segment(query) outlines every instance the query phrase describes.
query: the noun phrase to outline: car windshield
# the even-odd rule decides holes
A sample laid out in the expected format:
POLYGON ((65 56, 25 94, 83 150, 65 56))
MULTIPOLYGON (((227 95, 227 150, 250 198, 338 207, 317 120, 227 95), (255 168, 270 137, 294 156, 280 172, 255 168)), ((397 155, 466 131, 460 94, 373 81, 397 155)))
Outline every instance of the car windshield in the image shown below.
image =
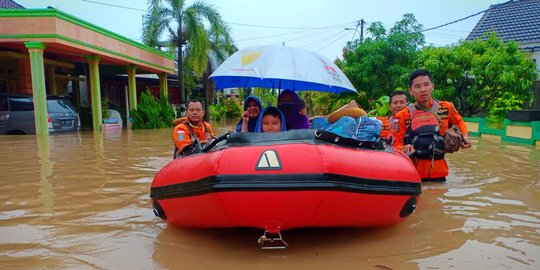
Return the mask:
POLYGON ((75 113, 75 109, 72 104, 68 100, 60 99, 52 99, 47 101, 47 108, 48 112, 53 113, 64 113, 67 111, 71 113, 75 113))

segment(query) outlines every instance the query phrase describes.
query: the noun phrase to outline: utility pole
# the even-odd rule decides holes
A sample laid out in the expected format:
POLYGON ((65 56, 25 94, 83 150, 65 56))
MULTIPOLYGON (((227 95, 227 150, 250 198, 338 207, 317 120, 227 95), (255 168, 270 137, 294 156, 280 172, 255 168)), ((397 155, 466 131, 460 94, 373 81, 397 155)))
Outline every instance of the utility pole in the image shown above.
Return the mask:
MULTIPOLYGON (((354 39, 354 35, 358 32, 360 36, 360 41, 359 43, 361 43, 363 42, 364 30, 365 21, 362 19, 358 21, 355 28, 343 28, 346 30, 353 30, 356 32, 353 34, 353 38, 351 39, 351 43, 354 39), (359 26, 361 28, 360 33, 358 30, 359 26)), ((358 45, 358 43, 359 42, 354 42, 357 43, 356 45, 358 45)))
POLYGON ((360 33, 360 43, 364 43, 363 42, 364 26, 365 22, 362 18, 360 21, 361 30, 360 33))

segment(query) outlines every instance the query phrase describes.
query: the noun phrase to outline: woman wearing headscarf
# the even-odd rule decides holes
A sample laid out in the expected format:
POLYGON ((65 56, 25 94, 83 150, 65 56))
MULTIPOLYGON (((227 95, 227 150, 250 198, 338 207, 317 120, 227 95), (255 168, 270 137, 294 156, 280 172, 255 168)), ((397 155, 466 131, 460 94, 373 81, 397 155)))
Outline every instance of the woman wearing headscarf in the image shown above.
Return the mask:
POLYGON ((255 128, 259 115, 262 110, 262 106, 260 101, 257 97, 253 96, 247 96, 244 101, 244 111, 241 118, 238 123, 236 127, 236 132, 255 132, 255 128))
POLYGON ((309 129, 309 120, 306 116, 299 113, 300 108, 299 97, 294 91, 290 90, 283 90, 278 97, 278 107, 283 113, 285 117, 286 121, 286 126, 288 130, 295 129, 309 129))

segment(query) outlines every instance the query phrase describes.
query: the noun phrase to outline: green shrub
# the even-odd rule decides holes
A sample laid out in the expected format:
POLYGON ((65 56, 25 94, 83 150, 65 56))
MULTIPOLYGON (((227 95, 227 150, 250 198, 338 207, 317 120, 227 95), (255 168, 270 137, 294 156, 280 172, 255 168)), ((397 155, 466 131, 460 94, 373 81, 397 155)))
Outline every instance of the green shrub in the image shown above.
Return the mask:
POLYGON ((131 115, 133 119, 132 129, 150 129, 172 127, 172 121, 174 118, 174 112, 172 106, 168 103, 168 99, 166 97, 162 97, 158 100, 154 97, 152 95, 148 87, 141 95, 137 110, 132 111, 131 115))
POLYGON ((243 110, 243 109, 237 101, 231 98, 223 100, 223 104, 226 108, 225 117, 228 118, 238 118, 240 117, 243 110))
POLYGON ((372 103, 370 109, 371 109, 368 113, 369 117, 380 116, 387 116, 390 114, 390 110, 389 101, 390 100, 389 96, 385 95, 379 98, 372 103))
POLYGON ((111 114, 109 110, 111 102, 107 96, 102 96, 101 100, 102 118, 105 119, 110 118, 111 116, 111 114))
POLYGON ((218 121, 224 118, 227 110, 226 106, 221 104, 217 104, 215 105, 210 105, 209 107, 210 119, 212 122, 217 121, 218 121))
POLYGON ((366 96, 360 94, 342 93, 338 94, 325 92, 306 91, 305 93, 302 93, 302 97, 305 101, 309 111, 314 115, 328 115, 354 99, 360 106, 360 107, 365 109, 366 107, 362 106, 362 99, 366 96))
POLYGON ((503 129, 504 125, 504 119, 488 118, 487 125, 488 128, 491 129, 503 129))
POLYGON ((509 110, 520 110, 523 104, 523 101, 518 99, 516 95, 511 93, 505 93, 500 97, 496 98, 489 108, 489 114, 487 118, 487 123, 489 128, 493 128, 502 129, 504 120, 509 110))

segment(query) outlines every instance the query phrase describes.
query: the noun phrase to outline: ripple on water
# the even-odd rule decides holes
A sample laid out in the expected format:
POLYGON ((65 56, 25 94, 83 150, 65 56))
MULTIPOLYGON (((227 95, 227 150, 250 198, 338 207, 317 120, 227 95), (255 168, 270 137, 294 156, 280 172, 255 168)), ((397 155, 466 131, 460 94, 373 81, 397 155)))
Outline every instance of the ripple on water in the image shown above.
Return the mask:
POLYGON ((157 172, 171 161, 171 159, 170 158, 158 157, 144 157, 140 163, 136 164, 135 163, 133 168, 135 168, 142 171, 153 172, 157 172))
POLYGON ((517 200, 503 199, 490 197, 484 196, 482 197, 475 197, 475 199, 483 200, 488 201, 494 204, 502 204, 511 205, 522 206, 526 204, 521 201, 517 200))
POLYGON ((520 214, 504 213, 499 213, 496 215, 503 217, 507 217, 511 219, 512 220, 512 224, 518 226, 524 226, 534 228, 540 228, 540 219, 538 218, 520 214))
POLYGON ((153 179, 154 178, 148 177, 141 177, 143 178, 136 179, 135 182, 138 183, 152 183, 153 179))
POLYGON ((292 247, 284 251, 261 252, 255 243, 260 231, 243 229, 210 231, 173 228, 153 215, 149 197, 150 185, 157 171, 171 161, 170 129, 159 130, 135 130, 112 135, 89 132, 51 136, 50 148, 38 152, 33 136, 0 137, 0 200, 3 204, 0 213, 0 269, 5 262, 14 269, 177 269, 179 264, 184 268, 215 269, 268 269, 276 267, 274 257, 279 257, 286 269, 303 269, 308 265, 315 269, 341 269, 370 268, 414 269, 540 269, 538 264, 540 241, 540 180, 540 152, 527 146, 513 147, 499 141, 491 142, 475 137, 473 148, 449 155, 450 173, 447 183, 427 183, 422 185, 422 194, 416 211, 401 224, 378 229, 315 229, 286 231, 284 235, 292 247))
POLYGON ((0 212, 0 220, 6 220, 18 217, 20 217, 26 214, 27 212, 24 210, 14 210, 10 211, 6 211, 0 212))
POLYGON ((447 197, 462 197, 477 193, 479 193, 482 191, 478 188, 474 188, 470 187, 472 188, 450 188, 444 195, 447 197))
POLYGON ((467 240, 463 245, 458 248, 445 253, 430 257, 419 259, 414 261, 418 263, 419 269, 522 269, 526 270, 529 269, 533 270, 540 269, 540 261, 531 259, 532 258, 540 258, 540 250, 538 246, 526 243, 519 243, 511 239, 498 239, 493 243, 474 240, 467 240))
POLYGON ((0 227, 0 244, 36 244, 46 242, 52 235, 50 230, 52 226, 38 225, 35 226, 26 224, 18 224, 20 225, 8 226, 4 226, 0 227))
POLYGON ((142 223, 150 221, 156 219, 151 209, 147 208, 143 208, 133 205, 134 206, 102 212, 96 213, 81 220, 81 222, 91 224, 103 224, 121 226, 127 225, 131 223, 142 223))

